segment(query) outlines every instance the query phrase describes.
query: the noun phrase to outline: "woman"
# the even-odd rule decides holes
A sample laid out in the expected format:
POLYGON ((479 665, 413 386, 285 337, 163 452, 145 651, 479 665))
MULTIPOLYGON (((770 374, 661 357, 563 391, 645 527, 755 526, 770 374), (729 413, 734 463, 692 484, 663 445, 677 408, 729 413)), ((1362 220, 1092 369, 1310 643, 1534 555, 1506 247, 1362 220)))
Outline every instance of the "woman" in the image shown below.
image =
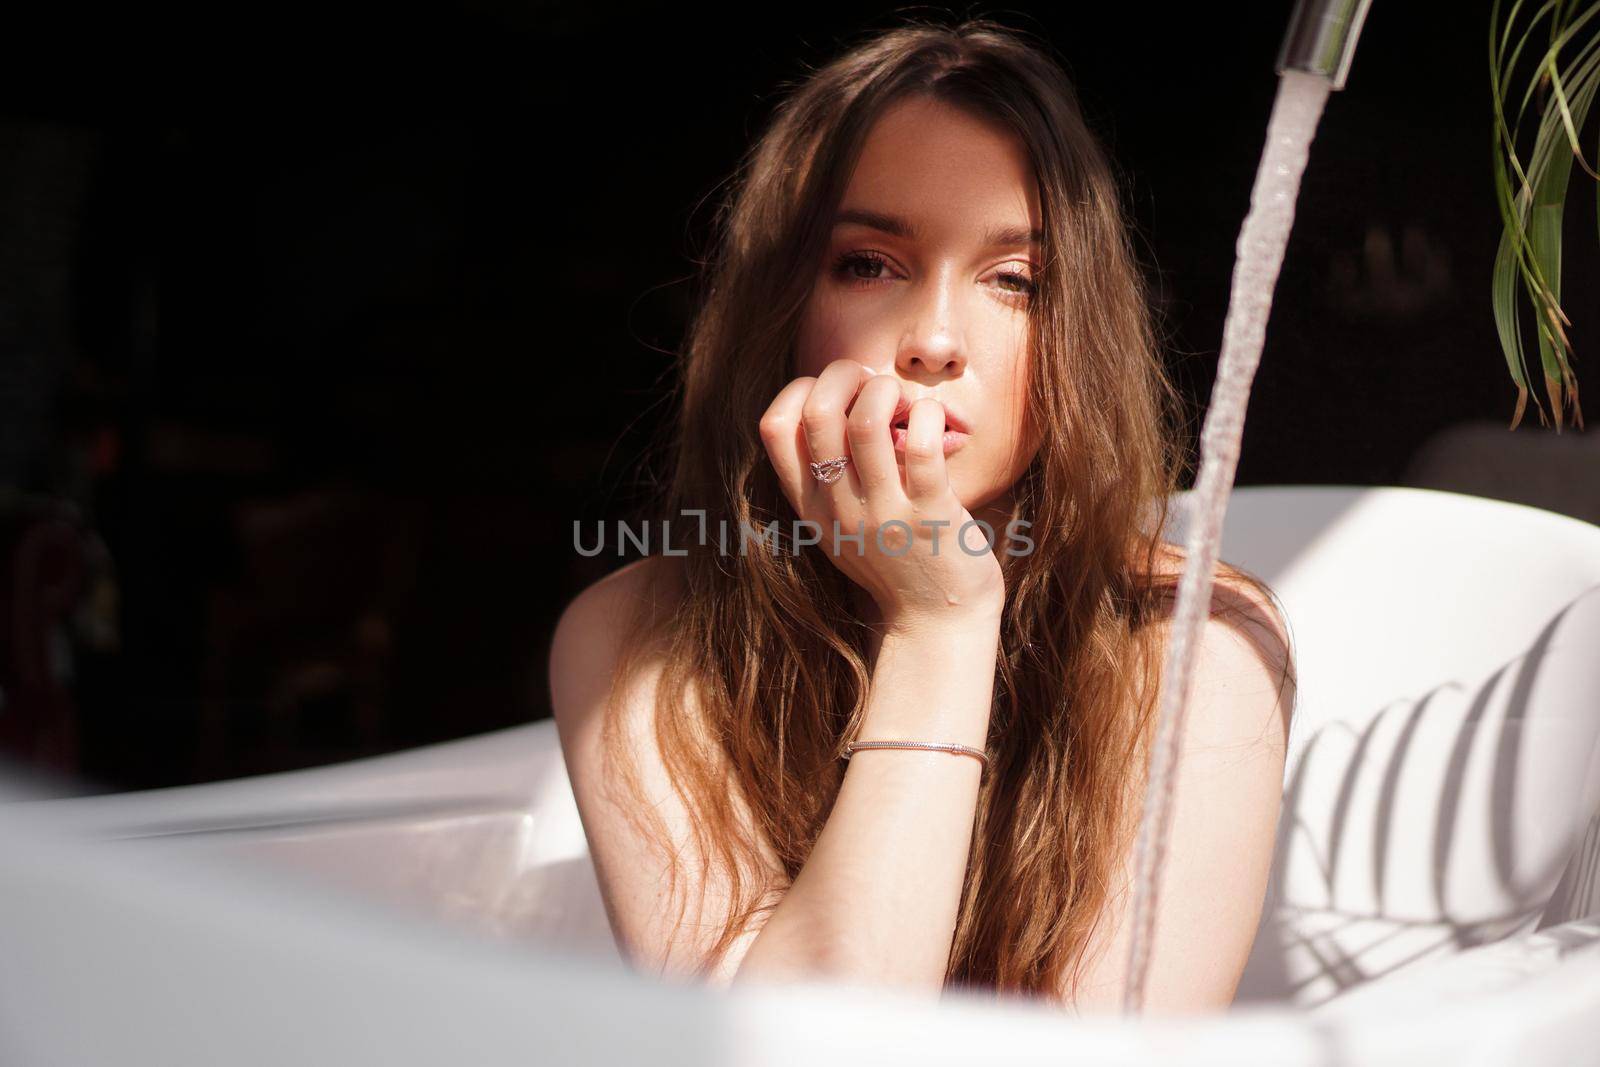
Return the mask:
MULTIPOLYGON (((949 27, 912 23, 869 39, 794 87, 730 184, 684 356, 663 517, 677 518, 671 551, 631 563, 582 592, 561 616, 550 653, 551 692, 560 739, 612 926, 624 957, 641 970, 719 984, 806 979, 1031 994, 1079 1011, 1118 1007, 1132 899, 1129 885, 1165 638, 1183 555, 1159 536, 1183 463, 1173 424, 1178 397, 1165 377, 1109 167, 1058 64, 1033 41, 985 19, 949 27), (744 535, 799 520, 825 532, 764 545, 744 535), (845 747, 880 740, 937 747, 845 747)), ((1294 687, 1289 636, 1264 583, 1222 564, 1194 678, 1145 1001, 1147 1011, 1214 1011, 1230 1004, 1254 936, 1269 873, 1294 687)))

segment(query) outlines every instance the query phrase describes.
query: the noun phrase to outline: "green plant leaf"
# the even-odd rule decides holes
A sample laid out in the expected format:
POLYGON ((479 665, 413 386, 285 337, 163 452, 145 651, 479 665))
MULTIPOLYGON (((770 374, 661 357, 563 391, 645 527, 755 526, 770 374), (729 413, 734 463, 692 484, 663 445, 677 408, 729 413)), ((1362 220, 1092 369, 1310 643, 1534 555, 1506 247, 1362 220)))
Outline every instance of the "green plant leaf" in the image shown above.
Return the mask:
POLYGON ((1518 18, 1525 5, 1517 0, 1502 22, 1500 0, 1493 0, 1489 46, 1495 164, 1494 189, 1503 229, 1491 277, 1491 303, 1501 346, 1519 395, 1511 428, 1520 422, 1529 391, 1518 299, 1519 290, 1531 302, 1545 390, 1550 399, 1558 433, 1563 425, 1566 400, 1570 397, 1575 425, 1583 425, 1567 329, 1572 324, 1561 305, 1562 225, 1574 158, 1591 177, 1596 173, 1582 154, 1579 133, 1600 88, 1600 34, 1588 25, 1600 14, 1600 2, 1589 3, 1580 15, 1576 11, 1577 0, 1544 0, 1519 29, 1518 18), (1547 22, 1549 44, 1534 60, 1521 93, 1516 95, 1517 70, 1523 51, 1542 22, 1547 22), (1547 86, 1550 94, 1540 112, 1525 164, 1519 153, 1523 119, 1539 86, 1547 86), (1590 33, 1568 57, 1562 56, 1587 28, 1590 33), (1520 94, 1515 111, 1508 116, 1508 103, 1520 94))

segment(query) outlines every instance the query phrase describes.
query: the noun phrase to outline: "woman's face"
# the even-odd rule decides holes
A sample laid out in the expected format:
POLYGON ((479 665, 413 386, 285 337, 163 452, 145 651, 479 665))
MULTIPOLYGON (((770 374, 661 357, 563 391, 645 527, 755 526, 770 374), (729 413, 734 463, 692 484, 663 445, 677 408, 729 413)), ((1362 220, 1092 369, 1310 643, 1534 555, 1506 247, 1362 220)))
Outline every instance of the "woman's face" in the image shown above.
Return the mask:
POLYGON ((1029 302, 1039 260, 1039 207, 1031 167, 1022 143, 1011 132, 930 98, 916 97, 894 104, 872 127, 841 203, 822 264, 803 317, 796 345, 796 375, 815 375, 836 358, 853 358, 875 373, 895 375, 908 402, 931 395, 947 408, 947 420, 962 424, 969 434, 947 460, 952 489, 970 512, 1005 497, 1036 451, 1026 409, 1029 339, 1029 302))

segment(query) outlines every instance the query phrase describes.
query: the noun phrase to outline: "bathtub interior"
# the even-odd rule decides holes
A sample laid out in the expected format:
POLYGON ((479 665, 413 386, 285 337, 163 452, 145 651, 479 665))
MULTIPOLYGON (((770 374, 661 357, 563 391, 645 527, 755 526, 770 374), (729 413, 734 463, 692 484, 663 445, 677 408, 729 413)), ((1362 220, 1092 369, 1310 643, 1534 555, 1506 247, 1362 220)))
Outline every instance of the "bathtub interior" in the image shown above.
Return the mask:
MULTIPOLYGON (((1428 490, 1275 487, 1237 489, 1229 509, 1222 556, 1265 578, 1279 595, 1293 631, 1300 681, 1273 877, 1238 1000, 1325 1008, 1483 946, 1533 945, 1553 963, 1574 940, 1600 941, 1600 762, 1600 555, 1600 528, 1530 508, 1428 490)), ((298 873, 378 905, 417 911, 495 938, 618 959, 552 722, 545 720, 462 740, 340 765, 178 789, 39 802, 75 828, 150 848, 201 851, 298 873)), ((1169 536, 1181 537, 1187 494, 1179 494, 1169 536)))
POLYGON ((1430 966, 1478 946, 1527 941, 1530 934, 1595 914, 1595 818, 1600 809, 1600 633, 1600 527, 1536 509, 1430 490, 1283 489, 1247 494, 1231 509, 1223 554, 1268 579, 1283 600, 1296 644, 1300 683, 1272 881, 1255 945, 1239 989, 1238 1002, 1288 1001, 1309 1009, 1329 1005, 1354 989, 1430 966))
POLYGON ((132 845, 153 856, 168 850, 217 858, 247 867, 259 865, 380 906, 404 910, 494 938, 619 961, 552 719, 451 742, 325 767, 178 788, 38 802, 65 831, 132 845))
POLYGON ((447 804, 388 816, 373 815, 255 829, 205 831, 203 843, 188 835, 141 839, 141 848, 201 848, 219 858, 265 863, 430 916, 446 923, 498 938, 557 949, 615 955, 594 872, 587 853, 563 856, 546 841, 555 804, 536 808, 458 808, 447 804))

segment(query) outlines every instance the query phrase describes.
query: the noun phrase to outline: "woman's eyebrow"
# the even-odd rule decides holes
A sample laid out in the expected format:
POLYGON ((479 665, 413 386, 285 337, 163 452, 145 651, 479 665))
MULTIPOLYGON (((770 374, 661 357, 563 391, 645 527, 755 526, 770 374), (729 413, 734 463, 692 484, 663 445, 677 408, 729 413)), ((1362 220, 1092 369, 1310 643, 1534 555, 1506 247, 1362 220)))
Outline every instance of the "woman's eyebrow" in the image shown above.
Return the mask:
MULTIPOLYGON (((848 208, 839 210, 834 219, 834 226, 852 223, 863 225, 908 240, 918 240, 921 232, 908 220, 898 215, 861 208, 848 208)), ((1043 236, 1039 229, 1002 225, 988 229, 982 237, 984 247, 1035 245, 1042 244, 1043 236)))

